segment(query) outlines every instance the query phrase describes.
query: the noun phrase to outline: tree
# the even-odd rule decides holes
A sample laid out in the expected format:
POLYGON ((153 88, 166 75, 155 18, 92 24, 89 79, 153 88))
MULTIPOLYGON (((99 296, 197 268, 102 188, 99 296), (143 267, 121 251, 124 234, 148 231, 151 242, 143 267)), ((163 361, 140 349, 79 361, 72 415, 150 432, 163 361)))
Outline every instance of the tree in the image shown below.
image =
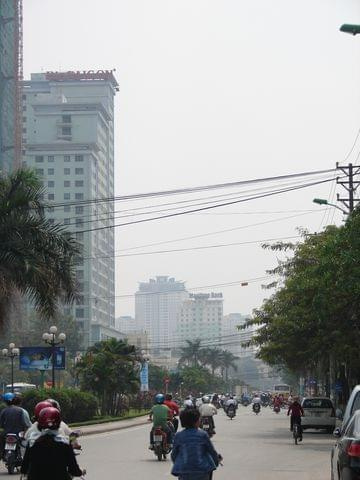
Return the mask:
POLYGON ((220 354, 220 365, 223 371, 223 377, 226 382, 228 382, 229 373, 229 369, 232 368, 237 371, 237 368, 236 361, 238 357, 237 357, 230 352, 226 350, 223 350, 220 354))
POLYGON ((0 178, 0 320, 2 324, 8 314, 11 301, 17 293, 27 296, 41 314, 47 317, 53 317, 57 309, 58 300, 61 299, 66 302, 72 302, 76 294, 76 285, 74 264, 76 257, 79 253, 79 247, 75 240, 70 236, 62 226, 50 223, 46 218, 42 197, 44 190, 34 173, 28 169, 19 170, 7 177, 0 178))
POLYGON ((201 344, 201 339, 195 339, 194 341, 186 340, 187 345, 181 348, 181 355, 179 361, 179 365, 187 364, 195 367, 199 365, 200 358, 201 344))
POLYGON ((103 415, 117 415, 122 411, 124 399, 124 395, 135 393, 139 390, 139 366, 140 358, 137 353, 135 347, 121 340, 112 339, 97 343, 88 349, 86 353, 78 364, 76 368, 79 374, 80 384, 83 389, 92 392, 98 397, 101 407, 101 411, 103 415))
POLYGON ((221 350, 217 348, 204 348, 200 350, 200 360, 202 365, 205 366, 209 366, 211 370, 212 375, 215 375, 215 371, 222 366, 222 361, 223 359, 222 354, 222 350, 221 350))

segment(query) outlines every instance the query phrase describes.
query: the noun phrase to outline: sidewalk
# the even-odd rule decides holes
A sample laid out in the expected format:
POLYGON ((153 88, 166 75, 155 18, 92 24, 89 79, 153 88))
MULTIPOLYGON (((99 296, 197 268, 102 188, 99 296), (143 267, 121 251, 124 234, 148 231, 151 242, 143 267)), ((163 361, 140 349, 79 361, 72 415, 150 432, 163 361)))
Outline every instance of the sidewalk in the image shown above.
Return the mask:
POLYGON ((151 423, 147 421, 148 415, 138 417, 126 420, 126 419, 118 421, 111 422, 99 424, 80 427, 78 428, 82 431, 82 436, 97 434, 109 432, 143 425, 151 423))

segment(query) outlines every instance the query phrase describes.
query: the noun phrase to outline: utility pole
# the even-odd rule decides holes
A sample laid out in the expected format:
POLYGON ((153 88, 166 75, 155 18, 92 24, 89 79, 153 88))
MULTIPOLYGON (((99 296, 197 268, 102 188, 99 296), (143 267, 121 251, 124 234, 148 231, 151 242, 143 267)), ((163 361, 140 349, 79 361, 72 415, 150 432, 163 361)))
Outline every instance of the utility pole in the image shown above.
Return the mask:
POLYGON ((360 184, 360 181, 354 179, 360 174, 360 166, 350 163, 346 166, 340 166, 338 162, 336 164, 336 169, 341 171, 346 177, 337 177, 337 184, 341 185, 347 192, 347 196, 341 198, 339 194, 337 194, 337 200, 343 203, 347 209, 349 215, 353 212, 357 205, 360 199, 355 198, 356 191, 360 184))

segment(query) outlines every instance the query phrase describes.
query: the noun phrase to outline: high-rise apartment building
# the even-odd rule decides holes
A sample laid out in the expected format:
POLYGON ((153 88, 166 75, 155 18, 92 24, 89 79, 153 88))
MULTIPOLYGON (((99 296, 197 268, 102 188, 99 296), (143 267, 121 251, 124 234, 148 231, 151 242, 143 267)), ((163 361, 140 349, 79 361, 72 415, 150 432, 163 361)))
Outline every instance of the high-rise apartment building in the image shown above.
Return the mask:
POLYGON ((240 313, 231 313, 224 316, 223 320, 222 329, 222 334, 224 341, 229 344, 225 348, 238 357, 253 356, 253 349, 248 349, 242 346, 245 341, 250 339, 254 331, 253 327, 246 328, 245 330, 239 330, 238 327, 243 326, 246 322, 249 317, 248 315, 244 315, 240 313))
POLYGON ((115 328, 114 305, 114 242, 113 219, 113 203, 108 201, 114 196, 114 97, 119 87, 112 71, 85 72, 45 73, 31 75, 31 80, 23 82, 23 128, 24 164, 34 168, 45 186, 45 201, 50 207, 46 213, 50 221, 64 224, 82 246, 83 250, 76 268, 80 297, 73 307, 64 306, 64 313, 73 315, 83 333, 85 348, 97 341, 119 335, 115 328))
POLYGON ((22 4, 21 0, 1 0, 0 3, 0 174, 8 174, 15 167, 20 165, 21 149, 21 87, 20 82, 22 74, 22 4))
POLYGON ((167 351, 170 354, 174 346, 174 335, 176 331, 177 317, 183 301, 188 297, 184 282, 178 281, 167 276, 158 276, 150 281, 140 283, 139 288, 135 295, 135 312, 136 322, 140 329, 148 333, 151 352, 155 356, 167 351))
POLYGON ((217 343, 221 343, 222 324, 223 316, 223 298, 222 293, 211 293, 209 294, 190 294, 188 299, 184 300, 179 311, 177 325, 177 337, 180 342, 187 340, 201 339, 205 345, 208 344, 215 347, 217 343))

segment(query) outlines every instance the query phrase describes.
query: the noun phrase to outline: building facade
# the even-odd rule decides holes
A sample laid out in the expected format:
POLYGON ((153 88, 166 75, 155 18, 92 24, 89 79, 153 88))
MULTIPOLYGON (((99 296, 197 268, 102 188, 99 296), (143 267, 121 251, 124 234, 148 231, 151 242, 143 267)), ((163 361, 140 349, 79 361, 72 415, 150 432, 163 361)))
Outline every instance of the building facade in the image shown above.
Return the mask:
POLYGON ((190 294, 188 299, 184 300, 179 311, 177 323, 177 337, 180 343, 190 340, 201 339, 205 345, 214 346, 221 341, 223 314, 223 298, 222 293, 213 293, 205 294, 190 294))
POLYGON ((121 337, 115 327, 114 294, 114 258, 113 203, 108 200, 114 197, 114 97, 119 87, 112 71, 79 72, 32 74, 30 81, 23 82, 23 132, 24 164, 35 169, 44 186, 45 200, 49 207, 46 213, 51 223, 62 223, 75 237, 82 247, 82 253, 77 262, 76 272, 80 295, 75 306, 64 306, 64 313, 72 315, 82 331, 84 347, 110 337, 121 337))
POLYGON ((183 301, 188 297, 184 282, 178 281, 167 276, 158 276, 154 279, 150 279, 149 282, 143 282, 139 284, 139 288, 135 295, 135 316, 137 325, 142 331, 146 331, 149 336, 150 351, 153 356, 162 355, 167 352, 170 358, 174 342, 174 335, 176 331, 177 317, 183 301))
POLYGON ((20 37, 21 19, 19 10, 22 3, 18 0, 1 0, 0 5, 0 174, 6 175, 16 166, 19 164, 21 152, 21 134, 20 130, 21 126, 20 97, 20 89, 19 76, 22 70, 22 59, 20 55, 20 37))

